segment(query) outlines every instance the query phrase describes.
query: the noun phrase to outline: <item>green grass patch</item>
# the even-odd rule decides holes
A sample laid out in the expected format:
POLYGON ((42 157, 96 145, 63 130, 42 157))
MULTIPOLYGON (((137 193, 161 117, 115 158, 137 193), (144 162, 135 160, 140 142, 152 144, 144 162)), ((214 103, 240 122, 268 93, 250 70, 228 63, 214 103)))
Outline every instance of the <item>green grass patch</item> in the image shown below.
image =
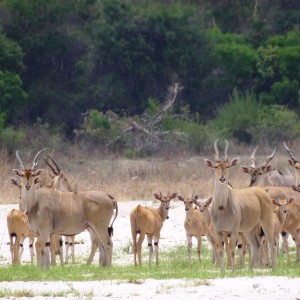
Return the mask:
POLYGON ((251 271, 248 268, 248 256, 245 257, 245 266, 241 267, 238 266, 238 255, 236 255, 236 268, 234 272, 226 268, 225 273, 221 273, 219 267, 212 263, 211 252, 207 247, 203 247, 202 258, 201 264, 198 260, 194 249, 193 263, 189 264, 187 258, 187 247, 181 246, 168 251, 161 250, 159 255, 160 259, 160 265, 156 266, 154 260, 150 268, 148 264, 148 252, 143 250, 143 266, 133 267, 133 260, 126 265, 114 265, 108 268, 99 267, 96 263, 90 266, 83 263, 73 265, 57 266, 53 266, 48 270, 43 270, 36 266, 27 265, 15 266, 4 266, 0 267, 0 280, 3 281, 82 281, 105 280, 119 280, 134 284, 142 284, 144 280, 149 278, 156 279, 199 279, 202 284, 208 279, 228 277, 279 276, 296 277, 300 277, 300 265, 295 262, 295 248, 290 247, 290 256, 291 262, 287 265, 286 257, 282 255, 278 256, 277 262, 277 266, 275 270, 267 267, 258 267, 251 271))

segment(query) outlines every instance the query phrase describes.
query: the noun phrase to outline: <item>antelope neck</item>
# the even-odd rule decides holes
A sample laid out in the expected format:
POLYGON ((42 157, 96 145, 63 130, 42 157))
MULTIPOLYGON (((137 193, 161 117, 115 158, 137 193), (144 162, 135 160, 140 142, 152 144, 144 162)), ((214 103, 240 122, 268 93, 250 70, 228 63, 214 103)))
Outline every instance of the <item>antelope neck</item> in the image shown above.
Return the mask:
POLYGON ((163 221, 167 219, 168 217, 168 208, 165 208, 163 203, 161 203, 160 210, 159 210, 161 217, 163 221))
POLYGON ((31 185, 29 189, 27 190, 24 185, 21 189, 21 202, 26 214, 28 214, 35 208, 37 204, 35 192, 35 186, 31 185))
POLYGON ((222 210, 228 206, 229 190, 228 182, 227 181, 221 184, 220 184, 217 179, 215 182, 215 188, 214 199, 212 205, 214 210, 218 210, 216 211, 222 210))

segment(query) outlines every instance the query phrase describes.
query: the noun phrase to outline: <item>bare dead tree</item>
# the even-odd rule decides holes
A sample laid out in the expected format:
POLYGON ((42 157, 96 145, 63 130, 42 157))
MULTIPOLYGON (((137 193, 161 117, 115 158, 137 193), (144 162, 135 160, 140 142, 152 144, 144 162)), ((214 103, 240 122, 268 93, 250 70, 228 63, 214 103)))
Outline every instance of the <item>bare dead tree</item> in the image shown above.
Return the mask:
POLYGON ((152 116, 148 114, 144 114, 142 119, 131 122, 121 133, 107 144, 108 149, 110 147, 118 141, 125 135, 129 133, 132 133, 135 139, 135 145, 139 151, 143 148, 152 149, 156 149, 160 145, 166 142, 166 137, 172 135, 178 140, 187 139, 187 135, 182 132, 173 131, 171 130, 165 131, 160 128, 160 125, 167 116, 171 117, 167 114, 171 112, 177 99, 178 95, 183 88, 179 83, 175 83, 168 88, 166 99, 162 106, 160 110, 156 115, 152 116))

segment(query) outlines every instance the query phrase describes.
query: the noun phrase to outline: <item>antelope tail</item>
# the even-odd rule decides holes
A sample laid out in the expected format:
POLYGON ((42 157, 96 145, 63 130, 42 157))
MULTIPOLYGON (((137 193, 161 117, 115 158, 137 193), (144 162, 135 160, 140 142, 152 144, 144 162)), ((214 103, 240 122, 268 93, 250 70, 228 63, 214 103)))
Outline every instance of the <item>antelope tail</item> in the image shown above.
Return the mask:
POLYGON ((113 235, 113 224, 116 219, 118 215, 118 204, 116 200, 114 199, 113 198, 114 203, 114 207, 116 211, 114 218, 111 224, 108 228, 108 233, 111 238, 113 235))

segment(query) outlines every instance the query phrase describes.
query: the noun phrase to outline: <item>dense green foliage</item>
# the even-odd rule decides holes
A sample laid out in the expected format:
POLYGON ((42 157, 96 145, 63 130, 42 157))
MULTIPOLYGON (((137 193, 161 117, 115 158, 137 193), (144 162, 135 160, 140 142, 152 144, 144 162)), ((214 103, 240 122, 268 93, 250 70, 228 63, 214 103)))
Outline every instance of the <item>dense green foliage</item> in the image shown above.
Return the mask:
MULTIPOLYGON (((85 125, 82 115, 92 111, 89 122, 92 129, 93 140, 106 143, 120 134, 135 115, 140 116, 154 108, 153 103, 163 103, 168 87, 178 81, 184 88, 179 95, 172 113, 175 117, 182 107, 189 107, 189 115, 181 116, 174 124, 162 123, 160 129, 178 130, 189 134, 192 143, 187 146, 194 150, 199 149, 199 144, 219 135, 248 143, 255 139, 266 142, 281 141, 282 136, 292 139, 298 135, 300 88, 300 1, 250 1, 192 0, 152 1, 95 0, 57 1, 2 0, 0 8, 1 19, 0 42, 0 112, 5 127, 16 128, 21 124, 43 124, 53 132, 62 134, 71 140, 75 137, 74 133, 85 125), (115 125, 105 115, 107 111, 114 111, 122 121, 115 125), (197 138, 197 131, 201 132, 197 138)), ((128 146, 129 139, 117 141, 128 146)))

